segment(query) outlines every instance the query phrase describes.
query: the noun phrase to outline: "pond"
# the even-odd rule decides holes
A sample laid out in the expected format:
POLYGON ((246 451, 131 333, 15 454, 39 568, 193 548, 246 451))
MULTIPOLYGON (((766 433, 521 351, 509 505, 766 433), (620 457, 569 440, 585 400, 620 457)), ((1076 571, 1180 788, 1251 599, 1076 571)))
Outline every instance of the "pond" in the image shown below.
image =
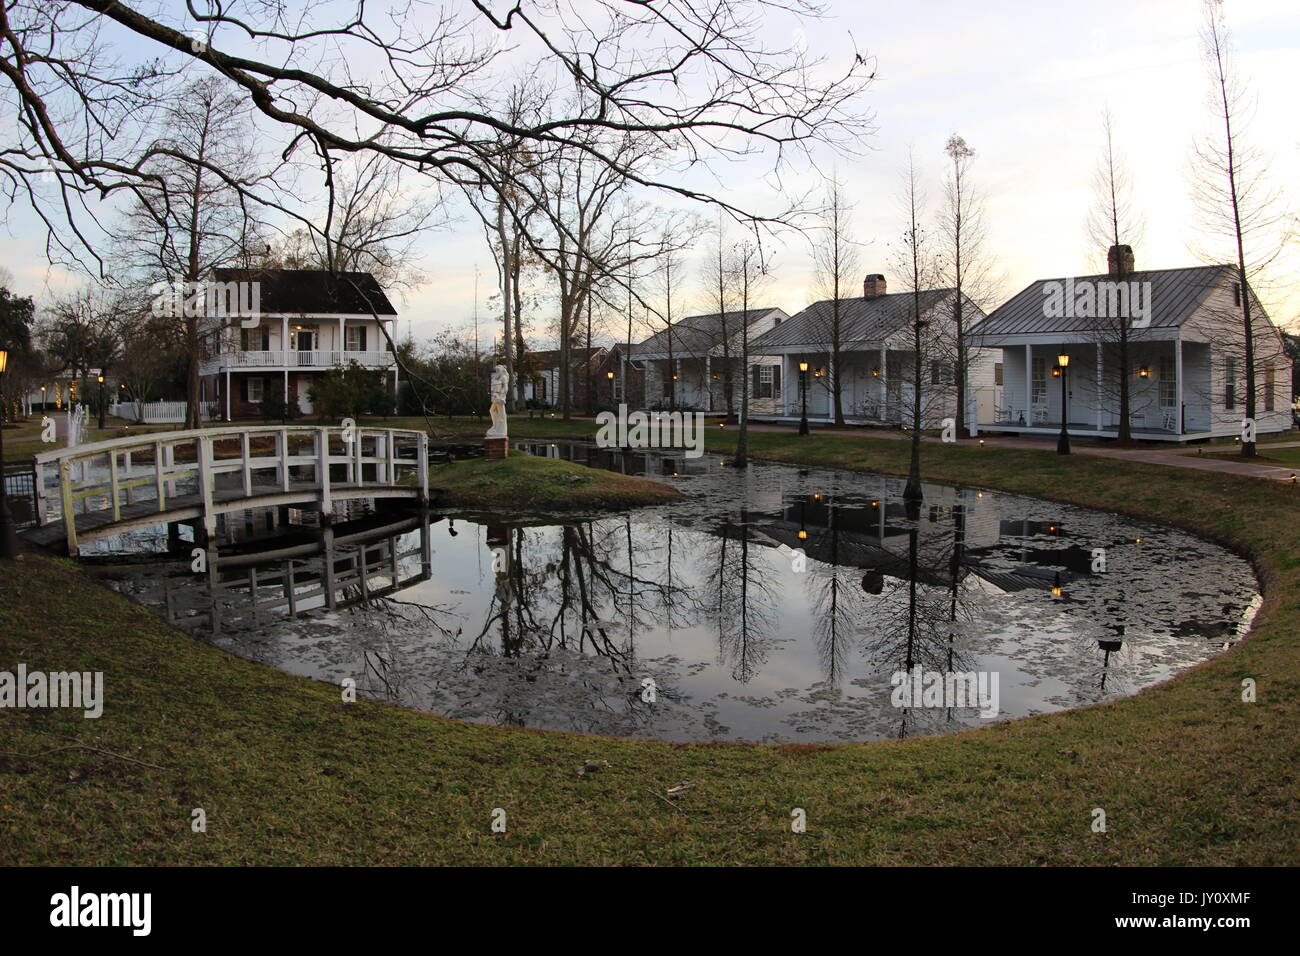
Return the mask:
POLYGON ((433 517, 362 511, 332 529, 286 526, 285 515, 245 514, 223 524, 221 557, 196 574, 187 544, 156 534, 108 543, 104 550, 159 552, 98 569, 111 584, 195 635, 240 656, 334 684, 354 681, 359 694, 468 721, 605 735, 687 741, 830 742, 934 734, 1131 695, 1218 653, 1244 634, 1260 600, 1248 563, 1223 548, 1171 527, 989 490, 927 484, 919 511, 904 505, 901 479, 761 463, 736 471, 719 459, 608 452, 576 443, 523 444, 530 451, 670 479, 686 494, 681 501, 624 514, 546 519, 464 514, 433 517), (961 695, 962 680, 983 693, 961 695))

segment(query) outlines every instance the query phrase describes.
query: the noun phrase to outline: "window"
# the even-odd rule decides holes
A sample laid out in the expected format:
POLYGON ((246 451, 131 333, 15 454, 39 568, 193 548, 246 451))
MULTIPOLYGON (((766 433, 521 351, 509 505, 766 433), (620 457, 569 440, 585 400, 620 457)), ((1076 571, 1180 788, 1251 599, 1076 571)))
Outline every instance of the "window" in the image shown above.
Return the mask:
POLYGON ((358 352, 366 350, 366 327, 358 325, 345 326, 345 350, 348 351, 358 352))
POLYGON ((1037 405, 1045 404, 1047 400, 1047 366, 1045 357, 1034 357, 1032 367, 1032 384, 1031 405, 1037 405))
POLYGON ((952 363, 937 361, 931 361, 931 385, 937 386, 950 385, 956 385, 955 367, 952 363))
POLYGON ((1161 408, 1174 408, 1177 403, 1177 391, 1176 370, 1172 359, 1162 356, 1159 361, 1158 403, 1161 408))
POLYGON ((254 403, 261 403, 263 399, 263 388, 264 382, 261 377, 251 377, 246 380, 246 395, 247 401, 254 403))
POLYGON ((1233 282, 1233 296, 1234 306, 1242 306, 1242 290, 1240 282, 1233 282))
POLYGON ((1276 375, 1274 363, 1270 362, 1266 364, 1265 373, 1265 391, 1264 395, 1265 411, 1274 411, 1274 396, 1276 380, 1276 375))
POLYGON ((752 367, 752 396, 757 399, 772 399, 778 397, 780 392, 780 367, 773 365, 756 365, 752 367))
POLYGON ((1229 357, 1226 363, 1225 390, 1225 408, 1228 410, 1234 410, 1236 406, 1236 359, 1229 357))
POLYGON ((996 386, 1000 386, 1004 385, 1004 368, 1003 363, 999 362, 994 364, 994 377, 996 386))
POLYGON ((270 329, 266 327, 256 327, 254 328, 240 328, 240 347, 242 351, 270 351, 270 329))

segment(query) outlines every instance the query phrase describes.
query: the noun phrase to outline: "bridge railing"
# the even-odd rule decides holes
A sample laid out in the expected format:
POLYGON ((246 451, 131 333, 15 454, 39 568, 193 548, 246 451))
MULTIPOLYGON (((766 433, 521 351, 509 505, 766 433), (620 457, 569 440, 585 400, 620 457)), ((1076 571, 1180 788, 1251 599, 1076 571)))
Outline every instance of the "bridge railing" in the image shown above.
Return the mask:
POLYGON ((268 425, 238 426, 142 434, 39 453, 34 459, 37 523, 42 526, 60 517, 68 517, 69 543, 74 544, 75 515, 99 511, 110 512, 113 523, 121 520, 123 508, 152 500, 158 513, 168 510, 168 501, 183 495, 196 495, 206 515, 210 514, 219 478, 235 475, 234 489, 246 497, 311 488, 320 492, 322 511, 331 512, 331 487, 409 486, 428 499, 427 434, 417 430, 371 427, 268 425))

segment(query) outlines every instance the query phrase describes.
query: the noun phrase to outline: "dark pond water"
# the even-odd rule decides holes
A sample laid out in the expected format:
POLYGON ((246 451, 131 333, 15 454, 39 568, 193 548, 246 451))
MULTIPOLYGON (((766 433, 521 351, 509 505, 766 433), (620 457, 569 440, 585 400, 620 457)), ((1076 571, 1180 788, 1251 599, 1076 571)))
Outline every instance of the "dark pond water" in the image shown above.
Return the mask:
MULTIPOLYGON (((202 574, 193 573, 187 544, 141 563, 101 568, 114 585, 194 634, 240 656, 336 684, 354 680, 359 693, 465 720, 598 734, 679 740, 842 741, 932 734, 1129 695, 1215 654, 1243 635, 1259 599, 1247 563, 1213 544, 1171 528, 1002 493, 927 484, 920 512, 908 515, 899 479, 763 464, 738 472, 710 456, 693 460, 546 443, 527 450, 672 479, 686 494, 684 501, 616 516, 519 521, 500 516, 433 517, 359 513, 330 531, 285 526, 283 515, 245 514, 224 525, 222 555, 202 574), (902 688, 939 688, 948 673, 984 681, 985 697, 901 697, 902 688)), ((166 549, 166 535, 115 542, 106 549, 166 549)))

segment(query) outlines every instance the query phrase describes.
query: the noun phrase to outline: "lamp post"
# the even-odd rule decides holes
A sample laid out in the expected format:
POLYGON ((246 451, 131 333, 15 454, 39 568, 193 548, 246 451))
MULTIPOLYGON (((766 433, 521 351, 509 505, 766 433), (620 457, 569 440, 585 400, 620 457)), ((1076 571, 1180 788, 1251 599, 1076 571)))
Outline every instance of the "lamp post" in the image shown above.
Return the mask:
POLYGON ((98 428, 102 431, 105 426, 105 377, 101 370, 100 374, 97 376, 99 387, 99 401, 98 428))
POLYGON ((4 477, 3 433, 7 415, 7 406, 3 405, 3 392, 2 385, 7 365, 8 351, 0 348, 0 559, 15 559, 18 555, 18 547, 16 529, 8 508, 7 489, 4 477))
POLYGON ((1058 454, 1066 455, 1070 454, 1070 444, 1068 430, 1068 379, 1069 355, 1063 353, 1058 355, 1058 364, 1061 370, 1062 390, 1062 421, 1061 430, 1058 441, 1058 454))
POLYGON ((809 435, 809 430, 807 418, 807 374, 809 367, 808 362, 804 361, 799 363, 800 379, 801 401, 801 416, 798 434, 804 436, 809 435))

